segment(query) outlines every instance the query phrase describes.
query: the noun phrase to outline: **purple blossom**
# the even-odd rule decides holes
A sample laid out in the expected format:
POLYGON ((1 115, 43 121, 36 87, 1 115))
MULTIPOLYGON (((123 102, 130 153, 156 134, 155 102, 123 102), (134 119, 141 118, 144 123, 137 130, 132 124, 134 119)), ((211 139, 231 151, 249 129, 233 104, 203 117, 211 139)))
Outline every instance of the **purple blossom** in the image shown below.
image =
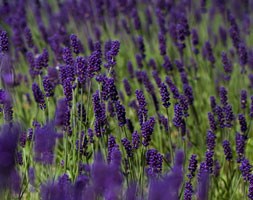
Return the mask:
POLYGON ((148 111, 146 107, 147 105, 145 97, 142 91, 140 90, 136 90, 135 95, 136 93, 136 98, 138 102, 138 117, 140 125, 142 126, 142 125, 147 119, 147 111, 148 111))
POLYGON ((245 133, 247 130, 247 124, 244 114, 239 114, 238 116, 239 124, 240 122, 241 132, 245 133))
POLYGON ((37 83, 34 82, 32 85, 32 89, 35 101, 37 102, 35 103, 38 103, 41 109, 45 109, 46 107, 44 96, 44 95, 39 87, 37 83))
POLYGON ((156 149, 149 149, 146 154, 146 161, 148 166, 147 171, 148 176, 152 177, 156 177, 157 176, 161 173, 162 169, 162 165, 163 157, 156 149))
POLYGON ((121 142, 125 149, 128 157, 132 157, 133 155, 133 148, 131 143, 127 138, 123 138, 122 140, 121 138, 121 142))
POLYGON ((230 146, 230 142, 228 140, 224 140, 222 143, 222 145, 223 147, 226 160, 230 161, 231 159, 232 161, 232 150, 230 146))
POLYGON ((249 180, 251 171, 252 171, 252 165, 250 164, 248 159, 244 158, 242 158, 240 167, 239 168, 242 174, 244 180, 247 181, 249 180))
POLYGON ((166 87, 165 83, 161 83, 160 87, 160 91, 161 99, 163 103, 163 105, 166 109, 167 108, 170 106, 170 95, 167 89, 167 85, 166 87))
POLYGON ((126 123, 126 113, 125 108, 118 100, 115 105, 117 117, 118 119, 118 123, 120 127, 124 126, 126 123))
POLYGON ((6 31, 1 31, 0 34, 0 52, 4 52, 2 53, 8 52, 9 48, 8 36, 6 31))
POLYGON ((241 90, 241 107, 242 109, 246 109, 247 103, 247 91, 245 90, 241 90))
POLYGON ((141 131, 143 139, 142 143, 144 146, 148 146, 151 140, 151 135, 153 134, 155 123, 155 119, 154 117, 150 117, 150 119, 145 122, 141 125, 141 131))

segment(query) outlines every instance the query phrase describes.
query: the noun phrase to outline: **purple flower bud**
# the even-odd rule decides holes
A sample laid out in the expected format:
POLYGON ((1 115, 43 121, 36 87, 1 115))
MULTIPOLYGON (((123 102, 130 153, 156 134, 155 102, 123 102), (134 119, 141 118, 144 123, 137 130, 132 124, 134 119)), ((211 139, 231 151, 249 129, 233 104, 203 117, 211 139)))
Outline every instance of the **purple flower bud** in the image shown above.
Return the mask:
POLYGON ((72 56, 72 54, 70 48, 66 47, 64 49, 63 47, 62 57, 64 62, 68 65, 73 65, 74 64, 74 60, 72 56))
POLYGON ((132 93, 130 84, 129 83, 127 79, 124 79, 123 82, 126 94, 129 96, 131 96, 132 93))
POLYGON ((230 142, 228 140, 224 140, 222 144, 223 147, 226 160, 231 161, 232 159, 232 150, 230 146, 230 142))
POLYGON ((154 130, 155 123, 155 119, 154 117, 150 117, 150 119, 142 124, 141 127, 141 131, 143 139, 142 143, 145 147, 148 146, 151 140, 151 136, 154 130))
POLYGON ((79 82, 81 83, 85 83, 86 77, 87 79, 87 73, 86 75, 87 71, 86 72, 87 68, 87 63, 86 59, 80 56, 79 55, 76 59, 75 66, 78 79, 79 82))
POLYGON ((134 27, 136 30, 140 30, 141 28, 141 24, 140 17, 139 17, 137 9, 133 9, 132 12, 132 17, 134 21, 134 27))
POLYGON ((34 46, 34 44, 31 31, 29 27, 26 27, 24 30, 24 34, 27 44, 29 48, 33 48, 34 46))
POLYGON ((239 58, 241 66, 245 66, 247 64, 248 60, 248 55, 246 45, 242 43, 240 43, 238 49, 239 58))
POLYGON ((250 164, 248 159, 244 158, 243 158, 241 162, 240 168, 239 168, 242 174, 244 180, 247 181, 249 180, 251 171, 252 171, 252 165, 250 164))
POLYGON ((123 105, 122 106, 118 100, 115 105, 116 109, 117 116, 118 120, 118 125, 121 127, 125 125, 126 123, 126 113, 125 109, 123 105))
POLYGON ((208 114, 209 124, 210 128, 213 132, 217 130, 216 123, 214 115, 210 112, 208 114))
POLYGON ((217 105, 215 109, 215 113, 217 116, 220 128, 225 128, 225 124, 226 126, 225 121, 225 115, 224 117, 223 109, 219 106, 217 105))
POLYGON ((81 51, 81 44, 76 35, 72 34, 70 36, 70 40, 72 48, 74 53, 78 55, 81 51))
POLYGON ((159 75, 158 71, 154 70, 153 72, 152 70, 152 75, 156 83, 158 88, 160 88, 162 83, 162 81, 159 75))
POLYGON ((210 42, 207 41, 205 44, 205 49, 207 57, 207 58, 211 64, 214 64, 216 62, 215 57, 214 57, 212 48, 210 42))
POLYGON ((241 107, 242 109, 246 109, 247 103, 247 91, 245 90, 241 90, 241 107))
POLYGON ((46 97, 50 97, 54 96, 54 87, 50 80, 48 76, 44 76, 43 79, 43 84, 44 90, 46 94, 45 95, 46 97))
POLYGON ((44 95, 40 89, 37 83, 34 82, 32 85, 32 89, 35 101, 38 103, 41 109, 45 109, 46 107, 44 96, 44 95))
POLYGON ((137 131, 134 131, 132 134, 132 145, 134 149, 138 149, 140 144, 140 136, 137 131))
POLYGON ((166 76, 166 80, 165 80, 170 89, 173 94, 173 96, 175 99, 179 99, 180 94, 179 93, 178 88, 176 86, 168 76, 166 76))
POLYGON ((207 133, 206 140, 207 150, 212 151, 214 151, 215 145, 216 136, 212 131, 208 130, 207 133))
POLYGON ((160 55, 165 56, 166 54, 166 39, 165 35, 161 32, 160 31, 158 35, 159 47, 160 51, 160 55))
POLYGON ((178 128, 182 126, 183 120, 183 109, 181 105, 177 103, 176 103, 174 107, 174 111, 173 124, 178 128))
POLYGON ((6 31, 1 31, 0 34, 0 52, 4 52, 2 53, 8 52, 9 48, 8 36, 6 31))
POLYGON ((190 173, 186 176, 191 180, 195 175, 195 173, 197 169, 197 162, 198 164, 197 159, 197 155, 193 154, 192 154, 190 159, 189 162, 188 168, 189 172, 190 173))
POLYGON ((224 66, 224 71, 229 74, 232 73, 233 68, 232 70, 232 64, 227 55, 224 51, 221 53, 223 68, 224 66))
POLYGON ((172 71, 173 67, 173 66, 168 56, 166 54, 163 58, 163 66, 162 64, 163 68, 167 71, 165 72, 169 71, 172 71))
POLYGON ((166 87, 165 83, 161 83, 160 87, 160 91, 161 99, 163 103, 163 105, 166 109, 167 108, 170 106, 170 95, 167 89, 167 85, 166 87))
POLYGON ((121 141, 121 142, 125 149, 128 157, 132 157, 133 155, 133 151, 132 153, 133 148, 130 141, 126 138, 123 138, 121 141))
POLYGON ((144 58, 145 60, 146 55, 145 54, 145 48, 144 41, 142 36, 138 36, 140 37, 137 37, 137 41, 136 41, 141 55, 143 60, 144 58))
POLYGON ((111 159, 112 152, 114 147, 117 146, 116 141, 114 136, 110 135, 108 141, 108 154, 107 159, 108 163, 110 163, 112 158, 111 159))
POLYGON ((135 57, 138 68, 141 69, 143 68, 143 61, 142 63, 143 59, 142 56, 140 54, 136 54, 135 57))
POLYGON ((212 111, 215 113, 215 109, 217 104, 216 101, 216 100, 214 96, 211 96, 210 99, 210 103, 212 111))
POLYGON ((227 104, 223 109, 225 114, 226 126, 226 127, 230 128, 232 127, 232 123, 231 125, 232 121, 236 118, 235 117, 233 113, 232 106, 229 104, 227 104))
POLYGON ((245 148, 247 137, 245 135, 241 135, 241 134, 237 132, 236 135, 235 140, 236 146, 237 158, 238 156, 237 161, 239 163, 240 163, 242 158, 244 157, 245 148))
POLYGON ((238 118, 241 128, 241 132, 245 133, 247 130, 247 124, 244 114, 240 114, 239 113, 238 118))
POLYGON ((184 189, 184 200, 191 200, 194 193, 193 187, 191 182, 189 181, 188 180, 185 184, 184 189))
POLYGON ((146 161, 148 166, 147 170, 148 176, 152 177, 156 177, 157 176, 161 173, 162 169, 163 156, 155 149, 149 149, 146 154, 146 161))
POLYGON ((192 35, 192 44, 195 46, 199 44, 199 37, 196 29, 192 29, 192 33, 191 31, 192 35))
POLYGON ((141 90, 136 90, 135 95, 136 93, 136 98, 138 102, 138 117, 140 125, 142 126, 143 122, 145 122, 147 119, 147 109, 146 107, 147 105, 144 94, 143 93, 141 90))
POLYGON ((88 69, 87 67, 88 77, 90 78, 94 77, 95 73, 99 72, 101 70, 102 58, 101 46, 100 42, 97 42, 95 45, 95 49, 88 58, 88 69))
POLYGON ((65 96, 67 101, 70 102, 71 102, 73 97, 72 92, 72 84, 70 78, 66 78, 63 83, 63 87, 64 93, 65 96))

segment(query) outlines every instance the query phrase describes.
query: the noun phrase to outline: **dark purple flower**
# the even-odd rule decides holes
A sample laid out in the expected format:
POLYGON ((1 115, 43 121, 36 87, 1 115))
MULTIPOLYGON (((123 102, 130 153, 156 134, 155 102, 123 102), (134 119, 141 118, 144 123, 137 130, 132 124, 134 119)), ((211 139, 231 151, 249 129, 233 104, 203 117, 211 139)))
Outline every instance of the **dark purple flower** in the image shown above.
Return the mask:
POLYGON ((221 53, 223 67, 225 72, 229 74, 232 73, 232 64, 227 55, 224 51, 221 53))
POLYGON ((142 126, 142 125, 147 119, 147 109, 146 107, 147 105, 145 97, 142 91, 140 90, 136 90, 135 95, 136 93, 136 98, 138 102, 138 117, 140 125, 142 126))
POLYGON ((231 161, 232 159, 232 150, 230 146, 230 142, 228 140, 224 140, 222 143, 222 145, 223 147, 226 160, 231 161))
POLYGON ((8 36, 6 31, 1 31, 0 34, 0 52, 4 52, 2 53, 8 52, 9 48, 8 36))
POLYGON ((192 44, 195 46, 199 44, 199 38, 198 33, 196 29, 192 29, 191 33, 192 35, 192 44))
POLYGON ((214 132, 217 128, 216 123, 214 115, 210 112, 209 111, 208 116, 209 123, 210 129, 214 132))
POLYGON ((235 117, 233 113, 232 106, 229 104, 227 104, 223 109, 225 114, 226 126, 226 127, 230 128, 232 127, 232 123, 231 125, 232 121, 236 118, 235 117))
POLYGON ((165 56, 166 54, 166 47, 167 49, 166 43, 166 39, 165 35, 161 32, 160 31, 158 35, 159 47, 160 51, 160 55, 165 56))
POLYGON ((73 97, 72 90, 72 85, 71 80, 70 78, 66 78, 63 83, 63 87, 64 93, 65 96, 67 101, 70 102, 71 102, 73 97))
POLYGON ((247 124, 244 114, 240 114, 239 113, 238 118, 241 128, 241 132, 245 133, 247 130, 247 124))
POLYGON ((94 114, 96 119, 95 127, 98 129, 95 129, 96 134, 99 135, 104 132, 104 128, 105 128, 107 122, 106 121, 106 117, 105 104, 101 102, 99 95, 99 91, 97 91, 93 94, 92 98, 94 114))
POLYGON ((244 158, 242 158, 240 168, 239 168, 242 174, 244 180, 247 181, 249 180, 250 174, 252 170, 252 165, 250 164, 248 159, 244 158))
POLYGON ((89 78, 90 78, 94 77, 95 73, 99 72, 101 70, 102 58, 101 46, 100 42, 96 42, 95 45, 95 49, 88 58, 88 62, 87 73, 89 78))
POLYGON ((113 78, 103 77, 102 78, 102 90, 101 95, 102 99, 106 101, 110 99, 112 102, 116 102, 118 99, 118 94, 114 79, 113 78))
POLYGON ((241 90, 241 107, 242 109, 246 109, 247 103, 247 91, 245 90, 241 90))
POLYGON ((131 143, 127 138, 123 138, 122 140, 121 138, 121 142, 125 149, 128 157, 132 157, 133 155, 133 148, 131 143))
POLYGON ((54 96, 54 86, 52 82, 50 81, 49 76, 44 76, 43 79, 43 85, 45 93, 45 94, 46 97, 50 97, 54 96))
POLYGON ((136 30, 140 30, 141 28, 141 23, 140 18, 138 14, 138 10, 137 9, 133 9, 132 12, 132 16, 134 23, 134 27, 136 30))
POLYGON ((177 99, 179 99, 180 94, 179 93, 178 88, 176 86, 168 76, 166 76, 166 82, 170 89, 172 93, 174 98, 177 99))
POLYGON ((75 34, 71 34, 70 36, 70 40, 73 52, 78 55, 80 53, 81 49, 80 42, 75 34))
POLYGON ((115 105, 117 117, 118 119, 118 125, 121 127, 125 125, 126 123, 126 114, 125 107, 119 102, 121 101, 117 101, 115 105))
POLYGON ((188 168, 189 172, 190 173, 186 176, 190 179, 192 179, 195 175, 195 173, 197 169, 197 162, 198 164, 197 160, 197 156, 196 154, 192 154, 190 159, 189 162, 188 168))
POLYGON ((227 92, 226 88, 222 86, 221 88, 220 86, 219 92, 220 100, 222 105, 225 106, 226 106, 228 102, 226 101, 228 100, 227 96, 227 92))
POLYGON ((141 55, 140 54, 136 54, 135 57, 136 62, 139 69, 142 69, 143 67, 143 59, 141 55))
POLYGON ((210 151, 214 151, 215 145, 216 135, 210 130, 207 131, 206 141, 207 149, 210 151))
POLYGON ((160 91, 161 99, 163 103, 163 105, 166 109, 167 108, 170 106, 170 95, 168 91, 167 86, 166 87, 165 83, 161 83, 160 87, 160 91))
POLYGON ((70 48, 66 47, 64 47, 62 53, 62 58, 64 62, 68 65, 73 65, 74 64, 74 60, 72 56, 72 54, 70 48))
POLYGON ((211 173, 213 172, 213 168, 214 160, 213 162, 214 151, 212 151, 208 150, 207 152, 206 150, 205 158, 205 162, 208 169, 208 172, 211 173))
POLYGON ((86 72, 87 68, 87 63, 86 59, 80 56, 78 56, 77 58, 76 56, 75 69, 76 67, 76 72, 78 79, 78 80, 80 83, 84 83, 87 77, 87 73, 86 75, 87 71, 86 72))
POLYGON ((240 62, 241 65, 244 66, 246 65, 248 61, 248 57, 247 48, 245 44, 244 43, 240 43, 238 49, 239 56, 240 62))
POLYGON ((149 149, 146 154, 146 161, 148 166, 147 171, 148 176, 152 177, 156 177, 157 176, 161 173, 162 169, 162 165, 163 157, 156 149, 149 149))
POLYGON ((185 183, 184 190, 184 200, 192 200, 192 197, 194 193, 193 187, 190 181, 188 181, 185 183))
POLYGON ((163 65, 162 63, 163 68, 167 71, 165 72, 172 71, 173 67, 173 66, 168 56, 166 54, 163 58, 163 65))
POLYGON ((205 49, 208 61, 212 64, 214 64, 216 62, 215 58, 213 54, 213 49, 212 51, 211 43, 207 41, 205 44, 205 49))
POLYGON ((237 158, 238 156, 237 161, 239 163, 240 163, 242 158, 244 157, 245 149, 246 142, 247 138, 245 135, 241 135, 241 134, 237 132, 236 135, 235 140, 236 146, 237 158))
POLYGON ((110 163, 112 158, 111 157, 112 152, 114 147, 117 145, 116 142, 115 137, 111 135, 110 134, 108 141, 108 154, 107 159, 108 163, 110 163))
POLYGON ((44 96, 44 95, 39 87, 37 83, 34 82, 32 85, 32 89, 35 101, 38 103, 41 109, 45 109, 46 107, 44 96))
POLYGON ((106 53, 106 57, 105 55, 107 63, 103 66, 105 66, 105 68, 109 69, 114 66, 116 65, 116 58, 114 58, 118 55, 120 47, 120 42, 116 40, 115 41, 111 41, 110 44, 110 50, 109 50, 104 53, 106 53))
POLYGON ((31 31, 29 27, 26 27, 24 30, 24 34, 27 44, 29 48, 33 48, 34 44, 34 41, 33 40, 31 31))
POLYGON ((131 96, 132 92, 130 84, 128 80, 126 79, 124 79, 123 82, 126 94, 129 96, 131 96))
POLYGON ((183 114, 184 116, 183 111, 183 109, 181 105, 177 103, 176 103, 174 107, 174 111, 173 124, 178 128, 180 128, 182 126, 183 120, 183 114))
POLYGON ((150 119, 145 122, 141 125, 141 131, 143 139, 142 143, 144 146, 148 146, 151 140, 151 136, 154 130, 155 123, 155 119, 154 117, 150 117, 150 119))
POLYGON ((225 128, 225 117, 223 111, 223 109, 219 106, 217 105, 215 109, 215 113, 217 116, 220 128, 225 128))
POLYGON ((142 36, 137 37, 137 40, 136 41, 141 55, 144 60, 146 56, 145 53, 145 48, 144 41, 142 36))
POLYGON ((138 149, 141 141, 140 140, 140 136, 137 131, 134 131, 132 134, 132 145, 134 149, 138 149))
POLYGON ((215 112, 216 104, 217 106, 216 100, 214 96, 210 96, 210 102, 211 108, 214 113, 217 113, 215 112))
POLYGON ((157 70, 153 70, 152 73, 152 75, 157 85, 157 87, 159 87, 160 89, 162 82, 162 81, 157 70))
POLYGON ((22 151, 18 151, 20 152, 17 152, 16 157, 16 161, 19 165, 23 165, 23 156, 22 151))

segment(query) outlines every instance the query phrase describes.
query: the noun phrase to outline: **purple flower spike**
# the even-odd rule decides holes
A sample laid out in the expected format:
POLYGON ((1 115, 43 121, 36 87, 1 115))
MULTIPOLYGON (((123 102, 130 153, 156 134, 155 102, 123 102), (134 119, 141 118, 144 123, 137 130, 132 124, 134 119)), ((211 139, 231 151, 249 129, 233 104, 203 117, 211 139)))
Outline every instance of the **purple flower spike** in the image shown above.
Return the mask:
POLYGON ((170 106, 170 95, 168 91, 167 86, 166 87, 165 83, 161 83, 160 88, 160 93, 163 104, 164 107, 167 108, 170 106))
POLYGON ((140 125, 142 126, 142 125, 147 119, 147 107, 146 109, 147 104, 143 93, 141 90, 136 90, 135 95, 136 93, 136 98, 138 102, 138 116, 140 125))
POLYGON ((141 129, 143 139, 142 143, 144 146, 148 146, 151 140, 151 136, 154 130, 155 123, 155 119, 154 117, 150 117, 150 119, 142 124, 141 129))
POLYGON ((228 140, 224 140, 222 144, 223 146, 225 156, 226 160, 231 161, 232 159, 232 150, 230 146, 230 142, 228 140))
POLYGON ((148 165, 147 172, 148 176, 152 177, 156 177, 157 176, 161 173, 162 169, 162 165, 163 157, 156 149, 149 149, 146 154, 146 158, 147 164, 148 165))
POLYGON ((245 90, 241 90, 241 107, 242 109, 246 109, 247 103, 247 91, 245 90))
POLYGON ((243 114, 239 114, 238 117, 239 122, 241 127, 241 132, 245 133, 247 130, 247 123, 244 115, 243 114))
POLYGON ((244 180, 247 181, 249 180, 251 171, 252 171, 252 165, 250 164, 248 159, 244 158, 243 158, 241 162, 240 169, 241 172, 244 180))
POLYGON ((121 142, 125 149, 128 157, 132 157, 133 155, 133 150, 132 152, 133 148, 130 141, 126 138, 123 138, 121 141, 121 142))
POLYGON ((35 100, 39 105, 41 109, 45 109, 46 107, 44 96, 44 95, 39 87, 37 83, 33 83, 32 85, 32 89, 35 100))
POLYGON ((8 52, 9 47, 8 47, 9 45, 8 40, 8 36, 6 31, 1 31, 0 34, 0 52, 4 52, 2 53, 8 52))

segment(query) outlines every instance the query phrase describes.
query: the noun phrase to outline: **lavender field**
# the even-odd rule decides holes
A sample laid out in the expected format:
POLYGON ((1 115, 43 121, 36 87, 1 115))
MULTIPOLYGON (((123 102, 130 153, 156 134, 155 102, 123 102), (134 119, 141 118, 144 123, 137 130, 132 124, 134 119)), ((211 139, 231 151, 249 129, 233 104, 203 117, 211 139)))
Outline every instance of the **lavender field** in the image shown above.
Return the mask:
POLYGON ((0 200, 22 199, 41 200, 240 200, 253 199, 253 38, 251 34, 253 29, 253 0, 247 0, 113 0, 0 0, 0 200))

